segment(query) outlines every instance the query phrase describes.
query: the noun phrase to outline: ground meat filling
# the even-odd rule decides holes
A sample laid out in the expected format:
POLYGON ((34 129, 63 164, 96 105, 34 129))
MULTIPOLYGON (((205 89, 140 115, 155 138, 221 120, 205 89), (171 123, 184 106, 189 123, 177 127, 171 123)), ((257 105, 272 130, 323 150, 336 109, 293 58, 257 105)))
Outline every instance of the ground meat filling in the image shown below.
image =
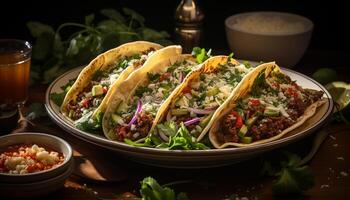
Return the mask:
MULTIPOLYGON (((153 117, 149 114, 142 113, 138 114, 136 123, 130 126, 126 125, 118 125, 115 127, 115 131, 116 135, 118 141, 124 141, 124 139, 129 139, 134 141, 143 138, 147 136, 152 126, 153 122, 153 117)), ((128 117, 126 121, 130 122, 132 117, 128 117)))
POLYGON ((86 98, 85 103, 84 105, 80 105, 77 103, 75 102, 81 102, 85 97, 84 93, 87 92, 91 91, 92 85, 90 82, 84 89, 83 91, 79 93, 77 98, 74 102, 74 100, 72 100, 66 105, 67 110, 73 110, 74 112, 74 113, 71 117, 72 120, 76 120, 82 117, 82 106, 86 107, 87 108, 91 106, 92 106, 92 97, 86 98))
MULTIPOLYGON (((244 137, 248 137, 252 140, 248 143, 252 142, 270 138, 279 134, 284 130, 291 126, 295 123, 298 118, 302 116, 307 108, 313 103, 321 99, 323 95, 323 91, 319 91, 304 89, 301 88, 294 83, 296 85, 295 88, 302 94, 303 98, 297 98, 292 95, 288 97, 289 99, 286 109, 285 108, 286 114, 280 114, 277 116, 267 116, 263 114, 264 109, 261 104, 257 104, 254 106, 250 105, 251 101, 248 105, 243 106, 243 108, 249 108, 247 109, 243 109, 241 115, 246 120, 254 116, 256 118, 252 124, 246 125, 248 130, 244 133, 244 137)), ((237 113, 237 111, 232 111, 231 113, 227 114, 221 122, 221 131, 218 132, 217 135, 218 140, 222 143, 232 142, 239 143, 241 142, 240 133, 242 125, 237 125, 237 116, 232 113, 237 113)))
POLYGON ((280 133, 285 129, 289 127, 293 124, 294 121, 283 116, 279 116, 281 117, 267 117, 257 120, 256 125, 252 125, 250 133, 246 135, 249 136, 253 137, 253 141, 255 141, 272 137, 280 133))
POLYGON ((219 133, 219 138, 221 142, 238 142, 239 140, 239 136, 238 138, 237 131, 238 131, 236 127, 236 118, 231 114, 229 114, 222 122, 222 127, 223 131, 219 133), (222 133, 226 133, 227 134, 222 134, 222 133))

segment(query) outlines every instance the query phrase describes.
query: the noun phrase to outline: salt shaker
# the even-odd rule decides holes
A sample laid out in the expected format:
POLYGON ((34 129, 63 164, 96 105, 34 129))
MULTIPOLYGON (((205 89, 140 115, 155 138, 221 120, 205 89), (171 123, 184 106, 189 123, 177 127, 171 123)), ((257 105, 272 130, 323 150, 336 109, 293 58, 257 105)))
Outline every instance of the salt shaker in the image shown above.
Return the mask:
POLYGON ((204 14, 202 10, 198 5, 195 0, 181 0, 181 1, 176 10, 175 15, 175 19, 176 23, 175 28, 175 39, 176 43, 182 45, 184 53, 190 53, 193 47, 199 46, 202 35, 202 31, 201 28, 204 17, 204 14))

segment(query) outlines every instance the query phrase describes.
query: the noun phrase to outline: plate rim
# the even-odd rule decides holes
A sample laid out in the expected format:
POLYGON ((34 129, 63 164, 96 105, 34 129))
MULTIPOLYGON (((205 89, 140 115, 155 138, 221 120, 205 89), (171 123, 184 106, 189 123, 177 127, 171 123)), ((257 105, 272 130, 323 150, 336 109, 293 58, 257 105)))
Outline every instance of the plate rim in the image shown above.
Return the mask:
POLYGON ((248 147, 240 148, 209 149, 207 150, 175 150, 159 149, 147 147, 136 147, 120 142, 109 140, 100 136, 77 129, 59 116, 55 111, 51 105, 52 101, 50 99, 51 90, 56 84, 60 80, 69 74, 84 67, 82 66, 71 69, 58 77, 48 86, 45 95, 45 107, 51 119, 59 126, 74 136, 84 140, 89 143, 94 144, 109 149, 120 152, 126 152, 151 155, 166 156, 170 157, 173 156, 207 156, 209 157, 219 155, 239 154, 263 151, 280 147, 291 143, 301 139, 313 133, 317 129, 325 124, 328 120, 333 110, 333 99, 327 90, 319 83, 306 75, 291 69, 281 67, 281 71, 287 71, 299 75, 318 86, 324 92, 327 97, 328 103, 328 107, 326 111, 317 123, 306 129, 293 135, 275 140, 270 142, 248 147))

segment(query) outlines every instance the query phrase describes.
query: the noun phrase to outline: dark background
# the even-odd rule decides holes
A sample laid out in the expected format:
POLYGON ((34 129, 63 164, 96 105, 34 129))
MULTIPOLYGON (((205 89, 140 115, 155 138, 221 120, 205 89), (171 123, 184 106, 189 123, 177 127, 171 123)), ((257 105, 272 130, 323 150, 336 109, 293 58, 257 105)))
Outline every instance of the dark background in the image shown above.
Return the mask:
MULTIPOLYGON (((310 18, 315 24, 314 32, 309 49, 309 51, 328 51, 345 53, 349 52, 347 44, 349 35, 349 7, 339 0, 325 1, 314 1, 288 0, 277 1, 269 0, 247 0, 241 1, 233 0, 229 1, 217 0, 198 0, 205 13, 204 33, 205 33, 203 46, 224 51, 228 50, 224 28, 224 22, 225 18, 236 13, 247 11, 267 10, 272 11, 281 11, 299 14, 310 18)), ((25 25, 27 21, 34 20, 49 24, 56 29, 59 24, 66 22, 83 22, 85 14, 96 13, 103 8, 114 8, 121 11, 121 7, 128 7, 137 11, 146 18, 146 25, 157 30, 165 30, 171 34, 173 33, 174 21, 174 12, 180 0, 159 1, 149 0, 106 0, 84 1, 70 1, 65 0, 61 1, 7 1, 6 5, 3 4, 0 9, 0 38, 19 38, 29 40, 33 42, 28 30, 25 25)))

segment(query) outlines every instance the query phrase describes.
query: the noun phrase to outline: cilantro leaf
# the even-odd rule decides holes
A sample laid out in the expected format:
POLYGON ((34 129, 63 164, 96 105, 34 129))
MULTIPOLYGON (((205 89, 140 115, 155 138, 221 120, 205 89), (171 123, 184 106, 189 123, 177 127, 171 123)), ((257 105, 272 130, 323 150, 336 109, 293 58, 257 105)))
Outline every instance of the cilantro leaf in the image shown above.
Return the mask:
POLYGON ((211 57, 211 49, 207 51, 203 48, 198 47, 194 47, 191 54, 195 57, 196 57, 196 59, 198 63, 202 63, 210 57, 211 57))
POLYGON ((93 75, 92 74, 91 80, 96 81, 98 81, 103 74, 104 72, 101 70, 96 70, 93 75))
POLYGON ((234 54, 235 53, 231 52, 228 57, 229 59, 233 58, 234 54))
POLYGON ((208 149, 210 148, 201 143, 197 142, 196 143, 196 138, 195 138, 191 135, 190 134, 188 130, 182 122, 177 132, 172 138, 171 136, 168 145, 169 146, 168 149, 174 149, 193 150, 208 149))
POLYGON ((125 18, 120 14, 121 13, 113 9, 103 9, 99 12, 103 15, 113 20, 114 20, 119 23, 123 23, 125 22, 125 18))
POLYGON ((281 195, 298 194, 302 193, 302 191, 309 189, 314 185, 314 179, 313 175, 307 166, 300 167, 292 166, 294 167, 289 167, 283 168, 281 172, 278 174, 279 176, 275 183, 274 181, 273 188, 273 193, 276 195, 281 195))
POLYGON ((153 73, 147 72, 148 80, 149 78, 150 82, 154 83, 158 81, 161 75, 157 73, 153 73))
POLYGON ((178 129, 176 123, 172 121, 168 121, 163 124, 158 124, 157 127, 160 131, 164 131, 163 132, 168 134, 170 136, 174 136, 176 133, 178 129))
POLYGON ((314 183, 314 177, 310 169, 306 166, 300 166, 300 162, 301 160, 299 156, 288 152, 284 152, 284 154, 287 158, 287 160, 282 160, 278 165, 272 165, 270 162, 264 163, 263 172, 268 175, 276 176, 277 178, 273 183, 272 189, 274 195, 293 195, 300 194, 304 191, 309 189, 313 187, 314 183), (272 167, 275 166, 275 168, 272 167))
POLYGON ((144 93, 150 92, 153 91, 149 88, 147 87, 149 86, 140 86, 135 90, 135 94, 136 96, 141 98, 142 97, 144 93))
POLYGON ((101 115, 100 113, 97 117, 97 119, 92 119, 92 116, 93 112, 91 111, 85 115, 75 122, 75 126, 79 129, 85 131, 87 131, 93 133, 100 130, 101 128, 101 115))
POLYGON ((95 15, 94 14, 90 14, 90 15, 85 16, 85 24, 89 26, 90 25, 91 25, 95 18, 95 15))
POLYGON ((145 18, 137 12, 131 9, 127 8, 123 8, 123 13, 131 18, 130 21, 129 29, 130 28, 132 28, 134 26, 134 22, 138 22, 141 27, 143 27, 144 26, 145 18))
POLYGON ((167 187, 164 187, 164 188, 159 185, 156 180, 150 177, 145 177, 141 183, 141 187, 140 192, 143 200, 160 200, 164 199, 171 200, 175 200, 175 192, 171 189, 167 187))
POLYGON ((168 187, 159 185, 159 184, 154 178, 150 177, 145 177, 141 182, 141 187, 140 191, 142 199, 143 200, 188 200, 187 195, 184 193, 179 193, 176 197, 175 191, 172 189, 168 187))
POLYGON ((50 98, 57 106, 61 106, 65 97, 65 96, 73 84, 74 84, 75 80, 76 79, 72 79, 70 80, 64 85, 60 87, 63 91, 58 93, 52 93, 50 94, 50 98))
POLYGON ((61 106, 65 97, 66 93, 67 92, 62 91, 64 92, 56 93, 52 93, 50 94, 50 98, 57 106, 61 106))
POLYGON ((248 61, 243 61, 243 66, 244 64, 246 68, 251 68, 252 66, 250 62, 248 61))
POLYGON ((68 92, 71 87, 74 83, 76 79, 70 79, 66 84, 60 87, 63 91, 68 92))

